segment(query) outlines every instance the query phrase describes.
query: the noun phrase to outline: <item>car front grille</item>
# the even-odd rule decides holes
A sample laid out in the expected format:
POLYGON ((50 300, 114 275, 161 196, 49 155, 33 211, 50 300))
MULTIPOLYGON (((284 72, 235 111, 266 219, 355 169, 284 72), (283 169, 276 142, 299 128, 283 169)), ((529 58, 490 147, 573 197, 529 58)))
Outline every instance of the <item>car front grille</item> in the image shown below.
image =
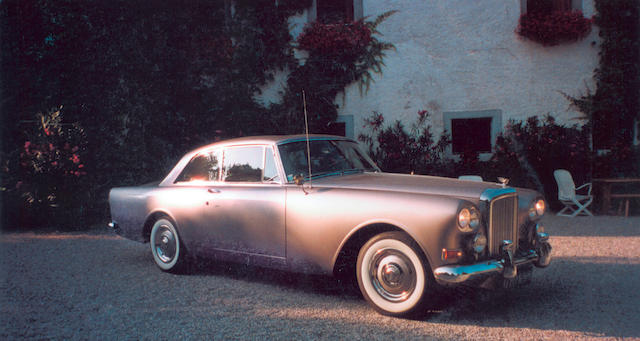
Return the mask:
POLYGON ((508 193, 495 198, 490 202, 489 225, 488 239, 489 243, 489 251, 491 256, 499 255, 501 246, 503 240, 511 240, 516 246, 518 241, 517 230, 517 217, 518 199, 516 193, 508 193))

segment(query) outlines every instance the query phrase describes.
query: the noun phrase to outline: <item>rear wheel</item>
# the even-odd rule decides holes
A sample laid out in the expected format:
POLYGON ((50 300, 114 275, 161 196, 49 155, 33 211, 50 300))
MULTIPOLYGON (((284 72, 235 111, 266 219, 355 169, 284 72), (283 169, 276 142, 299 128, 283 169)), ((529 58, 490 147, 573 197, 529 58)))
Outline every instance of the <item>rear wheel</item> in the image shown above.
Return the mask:
POLYGON ((183 265, 185 252, 182 246, 177 230, 172 222, 166 218, 161 218, 155 222, 151 230, 150 241, 151 249, 154 260, 158 267, 165 271, 174 271, 178 269, 183 265))
POLYGON ((359 252, 356 269, 358 284, 365 299, 380 313, 393 316, 405 316, 412 315, 420 311, 426 301, 427 291, 431 286, 431 278, 428 274, 429 268, 425 269, 426 262, 415 242, 405 234, 401 232, 393 231, 380 234, 375 236, 366 243, 359 252))

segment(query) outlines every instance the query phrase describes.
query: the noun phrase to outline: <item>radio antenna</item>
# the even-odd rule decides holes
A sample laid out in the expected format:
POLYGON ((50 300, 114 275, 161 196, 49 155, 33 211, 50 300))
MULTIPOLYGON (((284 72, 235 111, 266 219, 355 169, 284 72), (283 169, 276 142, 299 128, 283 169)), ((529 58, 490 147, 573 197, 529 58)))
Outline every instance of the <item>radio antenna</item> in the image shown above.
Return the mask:
POLYGON ((312 188, 312 179, 311 181, 312 175, 311 165, 310 146, 309 137, 308 118, 306 104, 306 97, 304 89, 302 91, 303 102, 303 106, 305 122, 306 145, 307 151, 308 170, 309 178, 309 188, 312 188))

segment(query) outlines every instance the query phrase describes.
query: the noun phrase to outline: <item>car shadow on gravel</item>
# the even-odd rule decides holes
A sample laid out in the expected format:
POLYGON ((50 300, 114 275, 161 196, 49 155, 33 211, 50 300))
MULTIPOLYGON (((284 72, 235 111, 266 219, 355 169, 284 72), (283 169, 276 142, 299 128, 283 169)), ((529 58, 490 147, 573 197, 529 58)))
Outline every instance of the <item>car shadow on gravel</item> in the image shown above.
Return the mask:
POLYGON ((355 281, 343 280, 329 276, 295 273, 279 270, 228 262, 221 262, 208 259, 197 258, 190 260, 188 266, 178 272, 181 275, 194 276, 222 276, 232 279, 277 286, 299 291, 309 293, 357 299, 362 297, 359 292, 355 281))

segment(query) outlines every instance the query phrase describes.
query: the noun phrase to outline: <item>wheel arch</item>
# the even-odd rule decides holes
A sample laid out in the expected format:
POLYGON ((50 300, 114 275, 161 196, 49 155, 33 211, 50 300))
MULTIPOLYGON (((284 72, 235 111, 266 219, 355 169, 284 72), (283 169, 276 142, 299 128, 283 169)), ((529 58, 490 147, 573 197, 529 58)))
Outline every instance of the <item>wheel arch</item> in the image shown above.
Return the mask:
POLYGON ((423 247, 412 234, 398 224, 390 222, 371 222, 362 225, 351 231, 348 236, 344 239, 334 257, 333 266, 333 276, 340 278, 344 278, 352 276, 355 281, 355 271, 358 254, 363 245, 371 238, 381 233, 395 231, 401 232, 408 236, 417 246, 422 256, 427 263, 427 270, 431 271, 430 265, 431 263, 428 254, 423 247))
POLYGON ((173 224, 176 229, 178 228, 175 220, 172 215, 167 212, 163 210, 158 210, 149 214, 145 220, 142 231, 142 236, 145 243, 150 241, 151 230, 154 224, 158 219, 165 218, 169 219, 173 224))

